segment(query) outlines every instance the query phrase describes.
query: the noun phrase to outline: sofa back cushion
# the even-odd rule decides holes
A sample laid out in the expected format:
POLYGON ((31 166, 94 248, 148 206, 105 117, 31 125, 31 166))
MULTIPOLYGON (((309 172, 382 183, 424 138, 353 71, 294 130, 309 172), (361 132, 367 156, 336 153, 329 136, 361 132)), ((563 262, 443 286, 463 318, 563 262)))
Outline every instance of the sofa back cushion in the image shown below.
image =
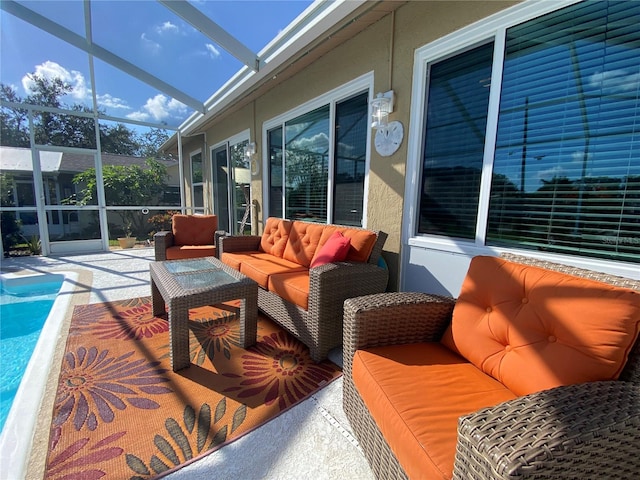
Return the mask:
POLYGON ((368 261, 377 239, 376 233, 372 231, 363 229, 353 228, 331 225, 326 225, 323 231, 318 247, 318 252, 333 235, 336 231, 342 233, 343 236, 349 238, 350 242, 350 247, 346 257, 346 261, 362 262, 364 263, 368 261))
POLYGON ((280 258, 282 258, 289 238, 289 233, 291 229, 292 222, 288 220, 273 217, 269 217, 266 222, 264 230, 261 239, 260 248, 265 252, 280 258))
POLYGON ((294 221, 291 227, 288 240, 284 252, 284 258, 303 266, 309 267, 316 251, 325 225, 321 224, 316 224, 305 222, 294 221))
POLYGON ((215 241, 215 232, 218 227, 218 220, 216 215, 193 215, 175 214, 172 218, 172 231, 174 238, 174 244, 179 246, 186 245, 213 245, 215 241))
POLYGON ((495 257, 478 256, 472 260, 453 313, 452 323, 442 339, 445 345, 458 352, 480 369, 498 380, 518 396, 558 386, 591 381, 616 379, 624 367, 629 353, 637 338, 640 327, 640 294, 635 291, 536 267, 514 263, 495 257))

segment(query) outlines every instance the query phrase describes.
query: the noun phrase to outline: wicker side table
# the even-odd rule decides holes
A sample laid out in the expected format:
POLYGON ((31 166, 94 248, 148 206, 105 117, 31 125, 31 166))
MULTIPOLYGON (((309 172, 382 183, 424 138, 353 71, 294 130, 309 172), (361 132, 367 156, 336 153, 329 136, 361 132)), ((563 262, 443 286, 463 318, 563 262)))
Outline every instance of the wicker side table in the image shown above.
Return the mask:
POLYGON ((151 262, 150 269, 153 315, 161 315, 165 313, 165 306, 168 305, 168 315, 171 352, 171 360, 173 372, 190 366, 188 315, 189 309, 209 305, 213 305, 237 299, 241 299, 240 314, 240 334, 242 347, 246 348, 255 344, 257 332, 257 297, 258 287, 256 282, 224 264, 214 257, 207 257, 195 259, 151 262))

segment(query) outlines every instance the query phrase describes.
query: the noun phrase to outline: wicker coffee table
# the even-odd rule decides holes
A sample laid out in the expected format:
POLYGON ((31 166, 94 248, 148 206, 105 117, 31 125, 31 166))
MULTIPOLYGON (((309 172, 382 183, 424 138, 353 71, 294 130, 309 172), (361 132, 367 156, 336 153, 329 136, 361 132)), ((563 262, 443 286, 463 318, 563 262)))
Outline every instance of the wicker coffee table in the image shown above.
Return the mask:
POLYGON ((173 372, 190 366, 189 337, 189 309, 239 299, 241 300, 240 313, 240 331, 241 347, 246 348, 255 344, 257 332, 257 283, 235 270, 225 265, 214 257, 192 259, 150 262, 150 271, 153 315, 161 315, 165 313, 165 307, 168 303, 168 315, 171 352, 171 360, 173 372))

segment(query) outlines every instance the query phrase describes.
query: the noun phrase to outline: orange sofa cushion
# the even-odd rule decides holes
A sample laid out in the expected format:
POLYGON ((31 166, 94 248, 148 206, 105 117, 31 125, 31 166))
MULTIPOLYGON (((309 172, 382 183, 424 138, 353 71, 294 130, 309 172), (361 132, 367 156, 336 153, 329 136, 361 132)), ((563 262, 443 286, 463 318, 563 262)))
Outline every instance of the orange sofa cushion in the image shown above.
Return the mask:
POLYGON ((211 245, 190 245, 184 246, 173 246, 166 249, 166 260, 182 259, 215 256, 216 254, 216 247, 211 245))
POLYGON ((562 385, 601 380, 616 379, 622 370, 640 329, 640 295, 635 291, 536 267, 522 265, 495 257, 478 256, 472 259, 453 313, 452 322, 441 342, 454 349, 480 369, 498 380, 518 396, 562 385))
POLYGON ((374 232, 352 228, 335 226, 324 226, 323 232, 318 247, 318 252, 337 230, 350 240, 350 247, 345 260, 365 263, 368 261, 376 241, 376 236, 374 232))
POLYGON ((515 398, 515 395, 494 379, 483 373, 467 361, 438 342, 380 347, 356 351, 353 361, 353 381, 369 411, 409 478, 414 479, 451 479, 457 438, 457 423, 460 416, 515 398))
POLYGON ((240 268, 240 272, 257 282, 262 288, 267 289, 268 285, 269 276, 280 273, 286 273, 300 271, 308 271, 308 269, 293 262, 283 259, 267 253, 260 252, 258 253, 245 253, 241 261, 240 268))
POLYGON ((216 215, 191 215, 175 214, 172 218, 172 231, 174 239, 174 245, 209 245, 213 246, 215 241, 215 232, 218 227, 218 220, 216 215))
POLYGON ((302 308, 308 311, 308 303, 310 280, 308 270, 289 273, 283 273, 270 275, 268 282, 268 290, 276 294, 285 300, 302 308))
POLYGON ((293 222, 291 227, 287 244, 285 248, 283 258, 294 262, 306 267, 309 267, 316 251, 325 225, 319 224, 312 224, 300 222, 293 222))
POLYGON ((241 264, 244 259, 248 258, 252 255, 263 253, 258 251, 244 251, 236 253, 230 252, 225 252, 221 254, 220 260, 227 265, 239 271, 241 268, 241 264))
POLYGON ((269 217, 266 222, 263 234, 262 234, 260 246, 263 252, 282 258, 287 244, 292 224, 292 222, 290 221, 273 217, 269 217))

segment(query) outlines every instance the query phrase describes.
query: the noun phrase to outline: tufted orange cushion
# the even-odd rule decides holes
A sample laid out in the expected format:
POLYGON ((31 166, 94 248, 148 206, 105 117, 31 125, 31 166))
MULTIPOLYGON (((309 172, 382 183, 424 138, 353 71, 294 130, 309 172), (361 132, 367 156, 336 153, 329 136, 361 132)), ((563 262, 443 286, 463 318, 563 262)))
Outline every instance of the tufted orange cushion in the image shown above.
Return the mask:
POLYGON ((372 231, 354 228, 344 227, 337 227, 338 226, 325 226, 318 246, 318 250, 327 242, 336 231, 341 233, 350 240, 350 248, 347 254, 346 260, 358 262, 367 262, 370 256, 376 241, 376 234, 372 231))
POLYGON ((289 238, 284 253, 283 258, 297 263, 308 268, 315 253, 325 225, 319 224, 313 224, 301 222, 293 222, 289 235, 289 238))
POLYGON ((175 214, 172 218, 172 229, 175 245, 213 245, 215 241, 215 232, 218 227, 218 220, 216 215, 191 215, 175 214))
POLYGON ((267 219, 260 244, 262 251, 273 255, 282 259, 289 236, 289 233, 291 229, 292 222, 288 220, 272 217, 267 219))
POLYGON ((445 345, 457 351, 480 369, 498 380, 517 395, 523 395, 557 386, 591 381, 616 379, 623 368, 640 329, 640 295, 635 291, 536 267, 517 264, 495 257, 478 256, 472 260, 453 313, 452 323, 442 340, 445 345))

